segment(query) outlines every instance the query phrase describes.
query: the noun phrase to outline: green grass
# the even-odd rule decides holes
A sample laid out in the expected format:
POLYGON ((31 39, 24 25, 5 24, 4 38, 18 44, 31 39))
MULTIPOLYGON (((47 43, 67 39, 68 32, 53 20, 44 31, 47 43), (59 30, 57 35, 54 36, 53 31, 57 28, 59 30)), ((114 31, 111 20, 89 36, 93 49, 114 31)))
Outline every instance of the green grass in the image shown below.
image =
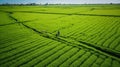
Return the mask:
POLYGON ((120 65, 120 5, 50 5, 46 6, 0 6, 0 67, 19 67, 17 66, 24 67, 29 67, 33 66, 38 67, 56 67, 60 66, 61 67, 79 67, 77 66, 84 67, 119 67, 120 65), (56 35, 59 30, 61 35, 57 36, 56 35))
POLYGON ((4 12, 1 12, 0 10, 0 26, 4 25, 5 24, 14 23, 15 21, 10 18, 9 19, 9 14, 4 12))

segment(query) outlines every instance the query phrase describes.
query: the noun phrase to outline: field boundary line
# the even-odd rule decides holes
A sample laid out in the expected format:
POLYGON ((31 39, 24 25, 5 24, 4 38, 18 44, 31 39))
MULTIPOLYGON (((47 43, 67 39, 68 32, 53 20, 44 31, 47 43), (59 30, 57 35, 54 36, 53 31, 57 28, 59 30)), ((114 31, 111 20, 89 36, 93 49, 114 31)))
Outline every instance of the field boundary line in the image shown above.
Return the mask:
POLYGON ((110 17, 120 17, 120 15, 106 15, 102 14, 104 15, 100 14, 85 14, 73 13, 58 13, 46 12, 41 12, 29 11, 14 11, 12 12, 16 12, 29 13, 34 13, 47 14, 54 14, 58 15, 56 14, 61 15, 73 15, 86 16, 97 16, 110 17))

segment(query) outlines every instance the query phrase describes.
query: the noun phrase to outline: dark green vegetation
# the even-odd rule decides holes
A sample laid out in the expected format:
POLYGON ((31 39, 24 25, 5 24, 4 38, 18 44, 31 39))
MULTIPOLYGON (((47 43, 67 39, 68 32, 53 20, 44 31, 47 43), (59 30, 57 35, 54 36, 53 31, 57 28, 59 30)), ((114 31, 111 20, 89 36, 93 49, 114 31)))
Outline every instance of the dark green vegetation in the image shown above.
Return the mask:
POLYGON ((59 67, 57 66, 64 67, 116 67, 120 67, 120 5, 67 5, 63 6, 53 5, 55 6, 49 5, 51 6, 0 6, 0 67, 19 67, 17 66, 26 67, 34 66, 37 67, 59 67), (60 35, 56 36, 56 35, 58 31, 60 31, 60 35))

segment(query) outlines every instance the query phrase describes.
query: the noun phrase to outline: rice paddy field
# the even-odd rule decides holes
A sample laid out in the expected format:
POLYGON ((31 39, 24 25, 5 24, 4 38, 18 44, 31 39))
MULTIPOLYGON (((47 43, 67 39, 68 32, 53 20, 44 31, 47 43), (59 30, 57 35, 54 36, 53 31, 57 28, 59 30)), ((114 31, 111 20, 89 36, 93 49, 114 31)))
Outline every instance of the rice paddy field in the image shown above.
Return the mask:
POLYGON ((39 6, 0 6, 0 67, 120 67, 120 5, 46 5, 47 6, 43 5, 39 6))

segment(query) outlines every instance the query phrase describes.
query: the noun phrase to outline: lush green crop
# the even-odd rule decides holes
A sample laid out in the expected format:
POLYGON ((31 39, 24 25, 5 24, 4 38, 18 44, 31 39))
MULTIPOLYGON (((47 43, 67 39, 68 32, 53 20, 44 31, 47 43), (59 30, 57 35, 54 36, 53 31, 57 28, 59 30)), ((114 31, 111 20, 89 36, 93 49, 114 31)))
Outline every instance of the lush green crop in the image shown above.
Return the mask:
POLYGON ((33 67, 31 66, 40 67, 59 67, 57 66, 64 67, 79 67, 77 66, 84 67, 120 67, 120 12, 120 5, 63 5, 50 5, 48 6, 0 6, 0 67, 19 67, 17 66, 26 67, 33 67), (57 37, 58 32, 59 30, 59 34, 57 37))

